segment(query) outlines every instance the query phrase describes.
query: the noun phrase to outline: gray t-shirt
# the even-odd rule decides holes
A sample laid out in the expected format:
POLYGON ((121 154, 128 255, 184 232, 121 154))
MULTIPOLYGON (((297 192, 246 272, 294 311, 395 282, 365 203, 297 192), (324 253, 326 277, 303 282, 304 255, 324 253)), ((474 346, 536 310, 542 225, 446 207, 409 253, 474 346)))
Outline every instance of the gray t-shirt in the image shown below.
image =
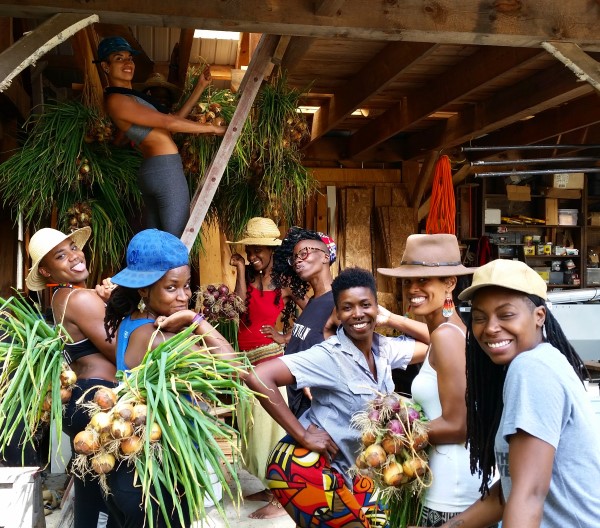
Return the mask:
POLYGON ((326 431, 338 446, 340 451, 332 461, 332 466, 348 479, 347 471, 354 463, 360 447, 360 432, 350 426, 351 417, 357 412, 364 410, 368 402, 376 397, 377 392, 384 393, 394 392, 394 386, 391 373, 392 368, 406 368, 412 358, 414 352, 415 342, 412 338, 389 338, 374 334, 372 348, 377 374, 377 381, 371 374, 364 355, 351 341, 340 326, 336 335, 304 351, 288 356, 277 358, 285 363, 295 377, 297 388, 310 387, 312 396, 311 407, 298 419, 306 427, 313 424, 326 431))
POLYGON ((519 429, 546 442, 556 448, 550 487, 544 505, 541 528, 595 528, 600 526, 600 494, 597 489, 600 478, 600 426, 584 387, 565 357, 555 348, 547 343, 542 343, 532 350, 519 354, 509 365, 503 391, 504 408, 495 441, 496 459, 504 495, 508 500, 511 490, 511 480, 508 464, 508 437, 519 429))

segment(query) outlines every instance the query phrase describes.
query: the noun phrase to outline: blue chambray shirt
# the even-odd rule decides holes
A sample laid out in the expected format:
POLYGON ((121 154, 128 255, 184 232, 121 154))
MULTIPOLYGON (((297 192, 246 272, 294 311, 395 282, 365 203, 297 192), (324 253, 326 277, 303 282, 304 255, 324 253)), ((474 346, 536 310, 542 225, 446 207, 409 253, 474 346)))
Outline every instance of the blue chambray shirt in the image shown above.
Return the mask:
POLYGON ((363 353, 351 341, 340 326, 336 335, 302 352, 277 358, 285 363, 295 378, 297 388, 310 387, 312 396, 311 408, 304 413, 299 419, 304 427, 313 424, 326 431, 338 446, 340 450, 332 462, 332 467, 340 472, 345 478, 348 485, 352 489, 347 471, 354 463, 360 448, 360 432, 350 426, 351 417, 357 412, 365 409, 367 402, 375 398, 377 392, 386 393, 395 391, 391 372, 393 368, 406 368, 413 356, 415 345, 414 339, 406 337, 390 338, 374 334, 372 347, 377 375, 377 382, 370 371, 363 353))

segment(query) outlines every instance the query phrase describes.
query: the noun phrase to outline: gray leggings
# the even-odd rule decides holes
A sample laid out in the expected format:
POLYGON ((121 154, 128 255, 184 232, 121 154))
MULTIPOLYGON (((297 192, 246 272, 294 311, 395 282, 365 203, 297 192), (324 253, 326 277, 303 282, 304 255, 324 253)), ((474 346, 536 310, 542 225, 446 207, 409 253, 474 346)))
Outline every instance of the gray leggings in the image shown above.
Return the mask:
POLYGON ((144 159, 138 173, 138 184, 142 193, 146 209, 146 228, 157 228, 170 233, 180 238, 188 221, 190 212, 190 200, 188 186, 183 170, 180 154, 167 154, 144 159))

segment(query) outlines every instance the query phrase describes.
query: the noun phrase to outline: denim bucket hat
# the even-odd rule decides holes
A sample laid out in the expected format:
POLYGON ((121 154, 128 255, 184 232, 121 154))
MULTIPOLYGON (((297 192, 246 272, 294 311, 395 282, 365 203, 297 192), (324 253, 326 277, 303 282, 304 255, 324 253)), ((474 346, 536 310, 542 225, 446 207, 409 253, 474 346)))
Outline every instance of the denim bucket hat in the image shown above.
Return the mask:
POLYGON ((99 63, 108 60, 109 56, 113 53, 121 51, 128 51, 133 55, 137 55, 141 52, 133 48, 125 38, 117 36, 103 38, 98 47, 98 59, 93 63, 99 63))
POLYGON ((155 229, 147 229, 136 234, 131 240, 127 249, 127 267, 112 277, 111 282, 120 286, 132 288, 141 288, 149 286, 161 279, 169 270, 189 264, 189 258, 187 249, 180 239, 169 233, 155 229))

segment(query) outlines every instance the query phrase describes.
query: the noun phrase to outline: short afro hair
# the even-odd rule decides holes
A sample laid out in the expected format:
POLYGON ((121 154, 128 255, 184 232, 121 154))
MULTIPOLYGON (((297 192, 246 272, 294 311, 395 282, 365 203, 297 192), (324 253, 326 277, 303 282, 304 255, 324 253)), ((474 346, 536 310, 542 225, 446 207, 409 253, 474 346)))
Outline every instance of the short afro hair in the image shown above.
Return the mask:
POLYGON ((339 296, 342 291, 357 287, 364 287, 370 289, 377 300, 377 295, 375 279, 372 273, 364 269, 356 267, 352 267, 344 270, 332 281, 332 291, 335 305, 337 306, 339 296))

